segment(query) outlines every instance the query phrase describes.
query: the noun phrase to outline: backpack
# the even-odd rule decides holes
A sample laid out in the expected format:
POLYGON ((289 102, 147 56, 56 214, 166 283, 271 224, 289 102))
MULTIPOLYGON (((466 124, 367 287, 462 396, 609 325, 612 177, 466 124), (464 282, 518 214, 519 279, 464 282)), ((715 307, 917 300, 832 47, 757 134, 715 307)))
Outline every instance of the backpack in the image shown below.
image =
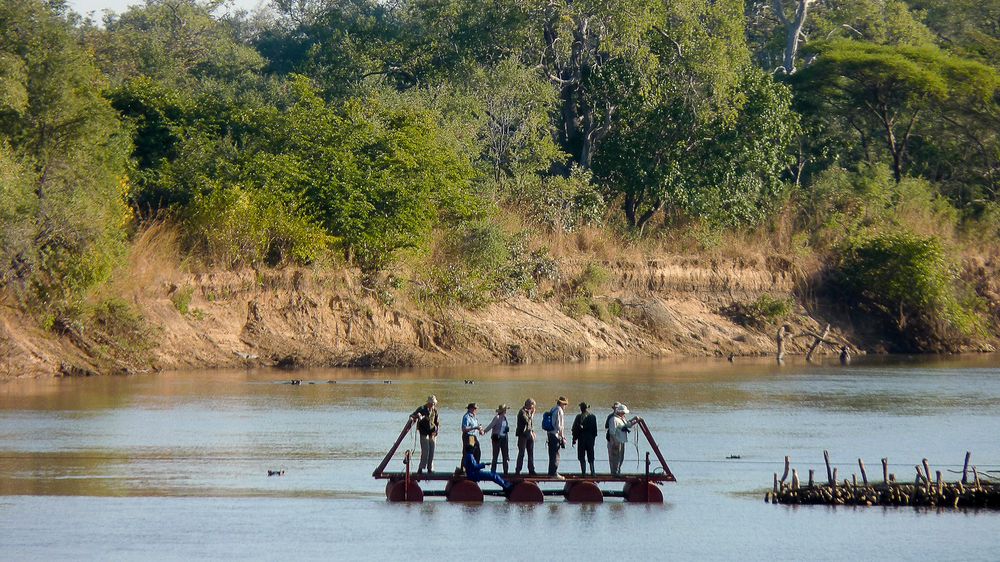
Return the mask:
POLYGON ((553 424, 552 413, 550 410, 544 412, 542 418, 542 422, 541 426, 543 431, 549 432, 556 431, 553 424))

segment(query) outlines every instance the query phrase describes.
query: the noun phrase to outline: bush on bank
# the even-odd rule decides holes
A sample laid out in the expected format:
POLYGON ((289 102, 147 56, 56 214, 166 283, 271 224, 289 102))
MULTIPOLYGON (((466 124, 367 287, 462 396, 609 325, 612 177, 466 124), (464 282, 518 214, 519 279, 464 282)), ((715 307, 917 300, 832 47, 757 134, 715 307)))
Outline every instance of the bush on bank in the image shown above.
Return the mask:
POLYGON ((835 274, 835 284, 844 292, 842 301, 879 316, 895 336, 900 351, 935 351, 955 349, 982 333, 984 328, 978 298, 962 285, 956 264, 949 260, 944 245, 936 238, 903 231, 888 231, 855 237, 844 244, 835 274))

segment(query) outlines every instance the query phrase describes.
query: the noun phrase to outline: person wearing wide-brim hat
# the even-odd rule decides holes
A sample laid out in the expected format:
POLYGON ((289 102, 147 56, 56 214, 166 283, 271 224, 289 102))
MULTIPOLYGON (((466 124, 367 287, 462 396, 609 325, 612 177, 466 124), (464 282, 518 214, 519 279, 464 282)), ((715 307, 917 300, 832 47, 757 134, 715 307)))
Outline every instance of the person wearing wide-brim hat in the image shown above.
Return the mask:
POLYGON ((536 402, 532 397, 525 400, 523 408, 519 410, 517 417, 516 429, 516 433, 518 448, 518 454, 516 464, 515 474, 520 474, 525 456, 527 454, 528 474, 532 476, 536 474, 534 462, 534 443, 536 435, 533 429, 533 417, 535 413, 536 402))
POLYGON ((481 449, 478 437, 484 433, 482 425, 479 422, 477 417, 478 405, 474 402, 467 404, 467 411, 462 420, 462 430, 463 456, 471 450, 477 463, 481 460, 481 449))
POLYGON ((626 416, 630 413, 628 407, 624 404, 618 404, 615 409, 615 414, 611 421, 609 429, 609 439, 608 444, 610 468, 613 475, 617 475, 621 474, 621 470, 624 459, 625 447, 628 441, 630 430, 642 419, 636 416, 631 419, 626 421, 626 416))
POLYGON ((503 474, 507 476, 509 469, 509 459, 508 436, 510 427, 506 417, 508 407, 505 403, 497 406, 495 418, 484 428, 484 432, 491 432, 492 458, 492 462, 491 471, 496 472, 498 456, 502 456, 503 474))
POLYGON ((439 422, 436 396, 430 395, 424 405, 418 408, 411 414, 411 418, 415 421, 420 438, 421 454, 417 473, 422 472, 425 468, 430 472, 434 472, 434 454, 436 446, 436 438, 439 432, 439 422))
POLYGON ((549 457, 548 475, 561 479, 564 478, 558 472, 558 467, 560 459, 560 449, 565 447, 566 440, 564 429, 564 407, 569 404, 565 397, 561 396, 557 400, 555 406, 548 412, 551 419, 552 429, 548 430, 547 441, 549 457))
POLYGON ((586 475, 587 469, 586 461, 589 461, 590 471, 592 475, 596 474, 595 465, 595 454, 594 450, 598 429, 596 416, 589 411, 590 405, 582 401, 579 405, 581 413, 576 416, 572 428, 572 437, 573 445, 577 446, 578 458, 581 468, 581 473, 586 475))

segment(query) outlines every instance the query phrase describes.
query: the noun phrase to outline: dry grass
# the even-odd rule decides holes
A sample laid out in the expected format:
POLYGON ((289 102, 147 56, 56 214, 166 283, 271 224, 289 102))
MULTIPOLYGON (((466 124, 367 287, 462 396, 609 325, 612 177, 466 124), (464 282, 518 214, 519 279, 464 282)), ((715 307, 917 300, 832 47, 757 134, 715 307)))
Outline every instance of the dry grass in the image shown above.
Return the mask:
POLYGON ((175 282, 181 277, 183 266, 179 229, 176 225, 166 221, 155 221, 143 226, 133 238, 127 263, 124 267, 116 271, 109 283, 101 290, 98 299, 118 297, 132 301, 145 292, 164 283, 175 282))

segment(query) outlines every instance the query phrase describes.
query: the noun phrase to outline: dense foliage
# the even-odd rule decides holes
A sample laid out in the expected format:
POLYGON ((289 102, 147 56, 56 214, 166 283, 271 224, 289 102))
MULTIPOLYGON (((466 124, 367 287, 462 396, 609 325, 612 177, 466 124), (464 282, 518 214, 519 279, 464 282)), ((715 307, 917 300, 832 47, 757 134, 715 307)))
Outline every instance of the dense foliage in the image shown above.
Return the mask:
MULTIPOLYGON (((361 268, 375 285, 407 276, 421 302, 477 305, 516 294, 532 294, 557 268, 534 237, 600 227, 632 237, 655 238, 688 229, 711 233, 751 229, 791 230, 784 252, 808 252, 841 264, 859 295, 890 295, 878 288, 892 282, 873 273, 876 263, 932 262, 919 306, 904 303, 899 329, 935 317, 968 334, 950 292, 957 286, 935 256, 966 237, 993 242, 1000 231, 1000 74, 997 0, 599 0, 272 0, 253 13, 233 12, 218 0, 148 0, 96 23, 69 12, 61 1, 1 0, 0 13, 0 278, 27 307, 49 315, 72 314, 121 262, 129 234, 155 218, 177 224, 187 252, 202 263, 236 268, 338 262, 361 268)), ((898 310, 899 304, 866 298, 869 310, 898 310)))

